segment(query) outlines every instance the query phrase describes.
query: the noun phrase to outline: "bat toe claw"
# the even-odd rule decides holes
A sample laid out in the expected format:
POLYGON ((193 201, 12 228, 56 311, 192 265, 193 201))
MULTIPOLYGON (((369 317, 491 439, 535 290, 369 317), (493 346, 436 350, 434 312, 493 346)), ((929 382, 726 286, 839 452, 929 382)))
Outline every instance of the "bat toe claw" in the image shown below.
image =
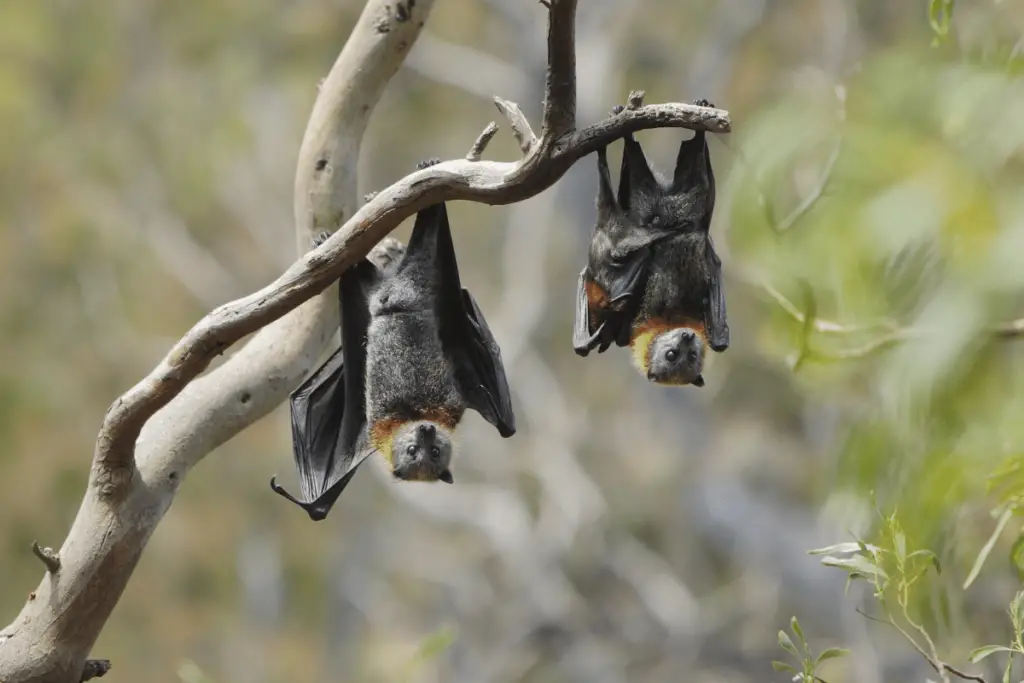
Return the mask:
POLYGON ((327 231, 323 231, 315 235, 312 239, 312 248, 316 249, 329 239, 331 235, 331 233, 327 231))

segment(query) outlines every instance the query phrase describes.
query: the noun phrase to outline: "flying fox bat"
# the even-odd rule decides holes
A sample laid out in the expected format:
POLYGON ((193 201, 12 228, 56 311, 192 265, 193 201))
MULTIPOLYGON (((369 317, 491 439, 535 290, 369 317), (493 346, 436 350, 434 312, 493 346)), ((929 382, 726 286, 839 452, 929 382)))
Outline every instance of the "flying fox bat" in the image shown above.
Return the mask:
MULTIPOLYGON (((715 184, 705 132, 700 131, 680 144, 672 181, 659 180, 652 171, 639 144, 630 133, 625 136, 617 199, 613 192, 605 147, 597 151, 599 180, 598 215, 590 247, 588 264, 579 274, 573 342, 576 354, 585 356, 596 347, 600 354, 614 344, 620 347, 630 345, 637 368, 653 383, 704 386, 702 372, 708 347, 717 353, 728 349, 729 335, 720 259, 715 252, 709 231, 715 199, 715 184)), ((713 106, 701 99, 697 105, 713 106)))
MULTIPOLYGON (((373 288, 386 273, 365 258, 344 273, 339 281, 341 347, 291 394, 290 401, 293 453, 300 479, 301 499, 293 496, 271 479, 271 489, 303 508, 314 522, 324 519, 363 461, 373 450, 367 447, 365 397, 366 344, 370 318, 368 298, 373 288)), ((378 261, 393 259, 401 244, 388 238, 374 249, 378 261)), ((314 241, 315 248, 329 235, 323 234, 314 241)))
POLYGON ((510 395, 498 345, 472 295, 461 284, 444 203, 419 211, 410 241, 402 254, 399 242, 388 240, 388 264, 381 269, 365 259, 341 276, 340 286, 342 347, 291 396, 293 447, 304 501, 291 496, 272 479, 271 486, 276 492, 304 508, 313 520, 323 520, 364 459, 374 451, 382 452, 396 479, 453 482, 450 466, 453 432, 468 407, 477 411, 506 438, 516 433, 510 395))
POLYGON ((453 449, 453 433, 468 407, 477 411, 506 439, 516 433, 509 389, 498 346, 473 296, 461 286, 446 208, 441 202, 418 213, 406 253, 395 273, 377 286, 370 300, 370 322, 367 347, 366 396, 369 442, 384 455, 396 479, 453 482, 450 466, 453 449))

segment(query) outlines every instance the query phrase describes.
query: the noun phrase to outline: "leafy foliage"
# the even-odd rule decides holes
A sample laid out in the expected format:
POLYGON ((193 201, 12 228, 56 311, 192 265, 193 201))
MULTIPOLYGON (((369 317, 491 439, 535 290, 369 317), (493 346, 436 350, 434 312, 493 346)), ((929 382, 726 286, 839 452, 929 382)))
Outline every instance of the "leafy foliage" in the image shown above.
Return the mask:
POLYGON ((823 680, 816 674, 818 666, 823 662, 845 656, 849 654, 849 650, 834 647, 826 648, 816 655, 812 651, 806 640, 797 618, 793 616, 790 622, 790 628, 793 635, 797 638, 798 648, 791 637, 783 630, 778 631, 778 645, 797 662, 796 666, 780 661, 773 661, 772 666, 775 671, 794 673, 793 680, 802 683, 810 683, 823 680))

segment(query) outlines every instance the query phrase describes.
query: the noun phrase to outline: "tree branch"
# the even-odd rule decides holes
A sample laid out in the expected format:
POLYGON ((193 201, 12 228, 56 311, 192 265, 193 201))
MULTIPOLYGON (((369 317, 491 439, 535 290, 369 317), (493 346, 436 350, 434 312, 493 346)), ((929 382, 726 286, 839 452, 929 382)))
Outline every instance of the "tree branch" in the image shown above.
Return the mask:
MULTIPOLYGON (((211 374, 190 383, 220 351, 263 323, 236 325, 226 316, 232 340, 222 339, 223 328, 197 326, 148 377, 116 401, 108 411, 97 442, 90 481, 81 506, 60 552, 59 579, 48 571, 16 619, 0 632, 0 679, 6 683, 29 681, 72 683, 101 672, 85 665, 87 656, 126 585, 149 538, 169 506, 185 474, 209 452, 278 406, 307 374, 337 329, 337 305, 329 292, 307 303, 279 308, 282 314, 211 374)), ((318 94, 303 140, 295 180, 295 230, 300 252, 308 249, 312 235, 326 227, 333 228, 353 214, 356 203, 356 173, 358 150, 366 125, 387 83, 401 65, 432 8, 434 0, 420 0, 400 17, 393 14, 389 0, 369 0, 318 94)))
MULTIPOLYGON (((295 187, 295 218, 298 244, 304 248, 316 232, 343 226, 320 247, 304 255, 273 283, 251 295, 217 308, 191 328, 151 373, 114 402, 106 414, 97 440, 90 483, 78 515, 60 552, 60 582, 48 574, 16 620, 0 633, 0 679, 6 683, 78 681, 88 654, 118 600, 152 532, 171 503, 183 476, 206 454, 279 404, 305 375, 338 324, 328 295, 302 305, 335 283, 339 276, 404 220, 421 209, 441 201, 468 200, 494 205, 509 204, 536 195, 556 182, 575 161, 628 133, 651 128, 680 127, 724 133, 731 129, 727 111, 678 103, 641 106, 577 131, 575 127, 575 0, 550 0, 549 55, 542 128, 537 144, 524 145, 524 157, 517 162, 451 160, 413 173, 384 190, 354 213, 356 157, 366 122, 383 89, 408 52, 433 4, 422 0, 396 14, 386 0, 369 0, 350 38, 320 90, 300 151, 295 187), (265 328, 245 347, 208 376, 197 379, 213 359, 244 336, 265 328)), ((522 115, 520 130, 526 140, 529 124, 522 115)))

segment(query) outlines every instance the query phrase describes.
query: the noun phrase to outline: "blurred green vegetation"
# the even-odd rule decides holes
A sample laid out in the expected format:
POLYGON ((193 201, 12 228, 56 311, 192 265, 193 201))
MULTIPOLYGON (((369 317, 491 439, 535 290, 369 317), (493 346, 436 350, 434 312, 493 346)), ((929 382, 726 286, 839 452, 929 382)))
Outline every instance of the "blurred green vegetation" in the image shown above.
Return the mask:
MULTIPOLYGON (((266 487, 271 474, 290 469, 287 421, 281 411, 249 429, 198 467, 158 530, 95 652, 113 660, 112 680, 320 680, 329 666, 351 680, 458 680, 485 670, 496 680, 569 681, 568 667, 620 656, 633 681, 674 679, 684 662, 698 681, 766 680, 777 634, 799 605, 771 605, 736 586, 749 571, 759 584, 784 583, 795 571, 782 560, 743 561, 739 542, 718 544, 697 500, 727 478, 834 532, 834 543, 851 531, 888 549, 885 521, 894 510, 909 546, 934 550, 944 571, 920 577, 913 600, 942 650, 964 662, 970 648, 1011 639, 1004 614, 1021 581, 1010 557, 1019 547, 1024 437, 1024 337, 998 333, 1007 322, 1024 317, 1024 5, 1006 0, 959 4, 946 20, 943 2, 641 0, 580 36, 581 116, 598 116, 632 88, 645 88, 649 102, 706 96, 732 112, 735 133, 711 146, 720 186, 714 231, 725 262, 734 347, 716 359, 702 393, 661 390, 636 377, 622 353, 579 361, 568 348, 572 293, 592 215, 593 167, 586 159, 561 184, 520 209, 453 205, 462 268, 488 314, 508 303, 501 273, 514 249, 541 249, 547 296, 530 330, 504 329, 504 344, 524 335, 522 359, 510 373, 524 427, 507 445, 480 431, 480 456, 466 454, 467 497, 486 483, 515 492, 530 516, 519 526, 498 495, 464 522, 455 514, 430 516, 363 474, 333 522, 317 526, 279 506, 266 487), (658 560, 650 575, 678 577, 699 602, 703 635, 667 635, 648 624, 658 603, 609 579, 625 565, 649 568, 646 551, 658 560), (524 627, 532 589, 544 596, 583 596, 562 621, 524 627), (733 609, 765 613, 728 632, 729 654, 716 658, 711 629, 733 609), (1001 531, 971 587, 961 587, 995 529, 1001 531), (516 533, 551 526, 549 544, 518 544, 516 533), (820 197, 790 225, 785 217, 815 192, 829 169, 820 197), (546 465, 580 488, 552 490, 546 465), (535 215, 545 216, 543 241, 530 248, 535 215), (561 656, 585 633, 595 649, 561 656), (603 49, 614 50, 613 65, 600 66, 603 49), (458 637, 442 628, 456 614, 458 637)), ((155 363, 178 336, 211 307, 262 286, 286 266, 292 253, 291 196, 295 157, 318 80, 326 73, 360 9, 360 2, 216 0, 197 2, 39 0, 0 3, 0 448, 2 555, 0 612, 13 617, 42 574, 29 544, 59 545, 78 507, 97 427, 108 404, 155 363)), ((436 83, 415 67, 399 73, 374 116, 361 161, 361 191, 379 188, 428 156, 461 156, 494 113, 489 103, 458 87, 436 83)), ((486 52, 521 70, 532 98, 544 78, 525 43, 543 47, 541 16, 531 29, 516 26, 483 0, 440 0, 427 26, 433 37, 486 52)), ((849 634, 836 620, 801 618, 808 640, 823 649, 849 634)), ((674 152, 678 131, 640 134, 662 168, 674 152)), ((843 642, 854 654, 829 663, 830 682, 858 680, 858 644, 843 642)), ((502 132, 488 154, 511 159, 515 146, 502 132)), ((580 22, 598 21, 596 9, 580 2, 580 22)), ((492 93, 511 97, 512 83, 493 82, 492 93)), ((789 556, 822 544, 807 536, 789 556)), ((876 640, 880 660, 900 659, 876 640)), ((775 547, 789 525, 771 527, 775 547)), ((520 102, 535 117, 539 98, 520 102)))

